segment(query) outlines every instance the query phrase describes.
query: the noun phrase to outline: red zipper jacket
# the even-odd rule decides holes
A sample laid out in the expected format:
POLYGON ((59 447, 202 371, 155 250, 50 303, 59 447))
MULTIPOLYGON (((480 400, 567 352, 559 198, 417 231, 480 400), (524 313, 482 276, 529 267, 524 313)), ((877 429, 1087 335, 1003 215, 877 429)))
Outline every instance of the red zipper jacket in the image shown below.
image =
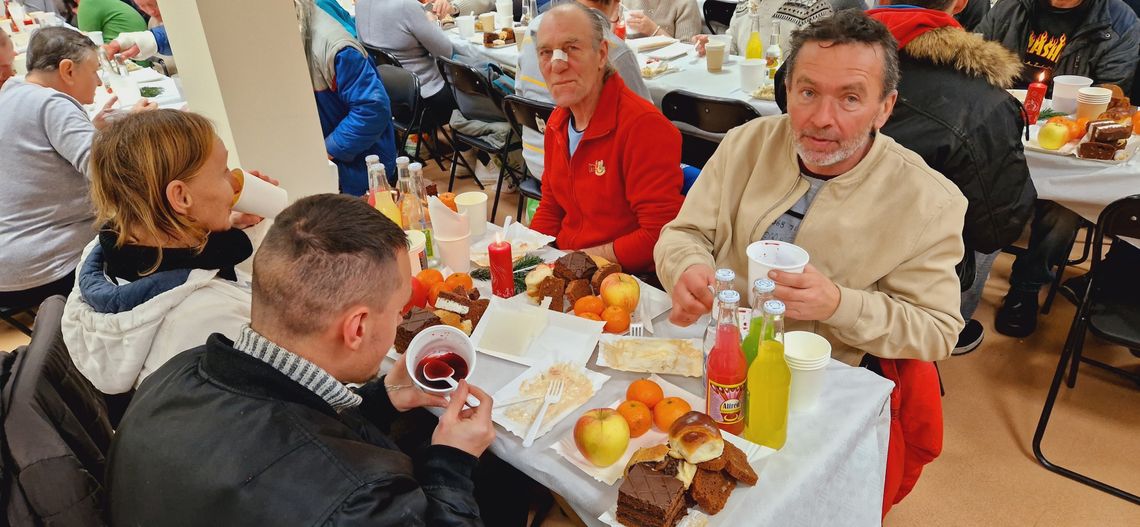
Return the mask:
POLYGON ((681 189, 683 182, 680 166, 681 138, 679 131, 651 104, 627 88, 619 76, 615 74, 605 80, 598 106, 573 156, 569 154, 567 131, 571 114, 568 108, 558 107, 551 117, 545 132, 545 169, 542 180, 542 198, 530 228, 557 238, 558 249, 578 250, 613 242, 618 261, 627 272, 642 273, 654 270, 653 250, 663 226, 676 217, 683 200, 681 189))

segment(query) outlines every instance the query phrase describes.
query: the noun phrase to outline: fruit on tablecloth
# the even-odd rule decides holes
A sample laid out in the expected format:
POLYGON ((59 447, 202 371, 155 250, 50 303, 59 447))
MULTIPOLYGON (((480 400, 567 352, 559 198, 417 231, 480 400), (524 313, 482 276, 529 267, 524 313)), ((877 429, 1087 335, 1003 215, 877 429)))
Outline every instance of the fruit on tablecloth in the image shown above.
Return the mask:
POLYGON ((448 286, 448 290, 453 290, 458 287, 462 287, 468 290, 474 289, 472 277, 466 273, 454 273, 446 278, 445 282, 448 286))
POLYGON ((591 463, 600 467, 607 467, 618 461, 624 454, 628 446, 630 437, 630 429, 624 417, 616 410, 609 408, 600 408, 587 411, 576 422, 573 433, 575 444, 581 454, 591 463))
POLYGON ((631 313, 636 309, 640 299, 640 286, 633 276, 623 273, 615 273, 606 277, 601 283, 600 294, 607 306, 618 306, 623 308, 627 313, 631 313))
POLYGON ((600 321, 600 316, 606 307, 601 297, 594 295, 579 298, 574 304, 573 309, 575 314, 580 316, 585 313, 592 313, 598 315, 600 321))
POLYGON ((433 307, 435 307, 436 302, 440 293, 444 291, 448 291, 449 289, 446 283, 442 281, 439 281, 430 286, 428 293, 428 303, 433 307))
POLYGON ((412 277, 411 280, 412 293, 402 311, 403 314, 409 312, 412 307, 418 307, 422 308, 426 306, 428 298, 428 288, 423 285, 417 278, 412 277))
POLYGON ((580 318, 596 321, 603 321, 600 315, 591 312, 582 313, 577 315, 580 318))
MULTIPOLYGON (((1085 134, 1084 127, 1078 121, 1067 117, 1058 116, 1050 118, 1046 123, 1059 123, 1065 125, 1068 130, 1068 140, 1071 141, 1081 137, 1085 134)), ((1085 125, 1087 125, 1087 118, 1085 121, 1085 125)))
POLYGON ((619 306, 611 305, 602 312, 601 317, 607 323, 604 327, 605 332, 613 334, 622 334, 628 330, 631 321, 629 312, 619 306))
POLYGON ((435 284, 444 282, 444 278, 441 272, 436 269, 424 269, 417 274, 416 277, 423 285, 429 289, 435 284))
POLYGON ((679 418, 692 410, 690 404, 682 398, 676 397, 668 397, 663 399, 653 407, 654 419, 655 424, 661 431, 668 431, 673 423, 679 418))
POLYGON ((1053 122, 1043 125, 1038 133, 1037 140, 1038 144, 1043 148, 1049 150, 1058 150, 1070 140, 1069 135, 1069 128, 1063 123, 1053 122))
POLYGON ((647 379, 639 379, 631 383, 627 389, 626 396, 626 400, 638 401, 644 404, 651 409, 655 407, 664 397, 662 388, 654 381, 647 379))
POLYGON ((627 422, 630 430, 630 436, 633 438, 639 437, 649 430, 653 424, 653 418, 651 410, 644 403, 634 400, 628 400, 623 402, 618 406, 617 410, 627 422))
POLYGON ((1140 111, 1139 111, 1132 116, 1133 129, 1133 134, 1140 134, 1140 111))

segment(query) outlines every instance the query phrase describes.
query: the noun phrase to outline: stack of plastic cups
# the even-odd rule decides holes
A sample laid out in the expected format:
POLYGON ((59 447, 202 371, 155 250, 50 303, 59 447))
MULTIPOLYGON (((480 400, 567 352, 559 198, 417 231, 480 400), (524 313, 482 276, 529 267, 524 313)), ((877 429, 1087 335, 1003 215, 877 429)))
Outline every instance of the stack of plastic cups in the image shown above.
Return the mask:
POLYGON ((1105 112, 1112 99, 1112 91, 1106 88, 1090 87, 1078 89, 1077 98, 1077 108, 1076 113, 1078 119, 1083 118, 1091 120, 1098 118, 1100 114, 1105 112))
POLYGON ((814 333, 805 331, 792 331, 785 334, 784 357, 791 373, 791 384, 789 398, 789 410, 795 412, 811 411, 818 400, 826 381, 826 368, 831 359, 831 345, 826 339, 814 333))

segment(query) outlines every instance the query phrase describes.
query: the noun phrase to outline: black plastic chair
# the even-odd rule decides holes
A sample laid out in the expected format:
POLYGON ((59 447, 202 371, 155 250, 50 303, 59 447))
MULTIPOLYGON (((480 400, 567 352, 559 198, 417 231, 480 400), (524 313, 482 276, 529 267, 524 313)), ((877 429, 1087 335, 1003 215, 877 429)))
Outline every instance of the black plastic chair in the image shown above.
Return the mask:
MULTIPOLYGON (((522 137, 524 127, 543 133, 552 113, 556 109, 553 105, 515 95, 510 95, 504 98, 504 110, 515 134, 522 137)), ((522 197, 541 201, 541 182, 530 173, 525 163, 523 165, 525 177, 519 186, 519 192, 522 197)), ((516 214, 516 220, 521 220, 526 200, 520 198, 516 214)))
MULTIPOLYGON (((1074 388, 1079 365, 1083 361, 1140 384, 1140 375, 1082 356, 1083 345, 1087 331, 1110 343, 1130 348, 1134 353, 1140 349, 1140 299, 1120 291, 1119 284, 1111 283, 1112 277, 1100 277, 1105 239, 1114 238, 1117 243, 1128 243, 1119 239, 1120 236, 1140 237, 1140 193, 1115 201, 1101 212, 1095 229, 1088 285, 1081 299, 1058 363, 1033 440, 1032 446, 1036 458, 1046 469, 1133 503, 1140 504, 1140 496, 1128 492, 1055 464, 1047 459, 1040 448, 1067 366, 1069 370, 1068 387, 1074 388)), ((1135 274, 1125 279, 1134 280, 1135 274)))
POLYGON ((381 49, 362 44, 376 65, 389 65, 402 68, 402 64, 400 62, 391 52, 381 49))
POLYGON ((753 119, 761 116, 757 110, 750 105, 740 100, 705 96, 682 90, 675 90, 666 94, 662 100, 662 111, 666 118, 670 119, 682 134, 682 162, 691 166, 702 167, 717 148, 724 133, 753 119))
MULTIPOLYGON (((424 101, 420 93, 420 84, 416 75, 405 69, 387 64, 377 65, 378 74, 389 97, 391 108, 393 124, 396 129, 396 145, 399 152, 405 144, 408 137, 425 133, 422 126, 424 107, 424 101)), ((417 141, 413 157, 416 161, 425 162, 420 155, 421 146, 427 148, 428 153, 441 169, 446 170, 437 151, 429 142, 417 141)), ((433 130, 431 136, 435 135, 433 130)))
POLYGON ((738 6, 737 2, 730 2, 722 0, 705 0, 703 7, 703 13, 706 27, 708 28, 710 34, 721 34, 726 33, 732 19, 734 13, 738 6), (719 29, 713 26, 714 23, 722 27, 719 29))
POLYGON ((104 525, 105 504, 103 482, 112 435, 112 431, 102 396, 75 367, 63 341, 61 326, 64 303, 63 296, 52 296, 39 307, 31 343, 9 354, 0 353, 0 415, 3 419, 0 436, 3 455, 0 459, 0 496, 4 496, 2 517, 13 525, 104 525))
MULTIPOLYGON (((470 65, 440 57, 437 62, 441 72, 452 92, 460 113, 465 119, 489 122, 509 122, 501 106, 503 98, 494 91, 486 77, 470 65)), ((498 159, 500 166, 494 203, 491 215, 491 223, 495 221, 498 205, 505 179, 508 175, 521 178, 523 174, 510 167, 508 156, 510 152, 521 149, 521 136, 516 139, 513 130, 509 131, 503 146, 492 145, 481 137, 460 133, 453 128, 450 133, 453 139, 492 156, 498 159)), ((457 162, 466 164, 458 150, 454 149, 448 190, 452 191, 455 182, 457 162)), ((482 183, 473 175, 477 184, 483 189, 482 183)), ((474 167, 467 167, 474 174, 474 167)))

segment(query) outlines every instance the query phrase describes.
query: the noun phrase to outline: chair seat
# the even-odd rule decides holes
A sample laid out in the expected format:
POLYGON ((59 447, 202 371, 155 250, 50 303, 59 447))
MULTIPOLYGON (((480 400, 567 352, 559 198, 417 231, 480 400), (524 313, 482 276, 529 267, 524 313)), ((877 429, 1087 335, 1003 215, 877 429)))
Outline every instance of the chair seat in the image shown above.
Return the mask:
POLYGON ((1105 340, 1133 349, 1140 349, 1140 306, 1135 299, 1119 298, 1112 298, 1101 301, 1096 299, 1090 307, 1089 322, 1089 327, 1092 333, 1105 340))
POLYGON ((482 136, 474 136, 465 134, 452 130, 452 134, 455 139, 474 148, 488 152, 508 152, 516 149, 521 148, 521 142, 516 142, 500 147, 494 145, 483 139, 482 136))
POLYGON ((521 194, 532 199, 541 200, 542 195, 541 188, 541 181, 533 177, 528 177, 520 183, 518 189, 521 194))

